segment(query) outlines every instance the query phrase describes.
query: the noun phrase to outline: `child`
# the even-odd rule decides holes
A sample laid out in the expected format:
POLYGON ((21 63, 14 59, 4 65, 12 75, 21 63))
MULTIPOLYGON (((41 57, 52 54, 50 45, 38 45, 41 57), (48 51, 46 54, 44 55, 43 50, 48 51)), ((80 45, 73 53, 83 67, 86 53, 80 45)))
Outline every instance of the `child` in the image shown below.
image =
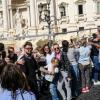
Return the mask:
POLYGON ((48 65, 43 68, 40 68, 40 71, 45 73, 46 74, 45 77, 46 81, 49 82, 49 88, 52 98, 52 100, 59 100, 57 93, 57 86, 56 88, 57 84, 56 86, 58 72, 59 72, 58 68, 59 60, 56 58, 52 58, 51 62, 52 63, 48 65), (46 69, 45 70, 45 68, 46 68, 46 69))

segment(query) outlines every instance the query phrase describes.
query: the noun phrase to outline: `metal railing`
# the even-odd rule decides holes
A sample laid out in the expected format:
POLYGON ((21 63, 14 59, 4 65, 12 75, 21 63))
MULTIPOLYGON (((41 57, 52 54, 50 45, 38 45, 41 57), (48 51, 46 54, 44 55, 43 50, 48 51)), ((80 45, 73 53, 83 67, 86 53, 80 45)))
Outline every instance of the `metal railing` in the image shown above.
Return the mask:
POLYGON ((48 37, 52 37, 50 38, 55 41, 60 41, 64 39, 68 39, 69 41, 70 38, 74 38, 74 37, 78 39, 84 37, 82 36, 87 37, 91 37, 93 33, 96 33, 97 32, 97 28, 91 28, 89 29, 79 30, 64 32, 66 33, 55 33, 49 34, 35 35, 24 34, 20 35, 15 35, 11 36, 13 35, 6 36, 8 35, 4 36, 5 35, 1 36, 0 37, 0 41, 7 40, 14 40, 12 41, 17 40, 23 40, 28 39, 31 40, 29 39, 33 40, 31 39, 35 40, 44 39, 48 39, 48 37))

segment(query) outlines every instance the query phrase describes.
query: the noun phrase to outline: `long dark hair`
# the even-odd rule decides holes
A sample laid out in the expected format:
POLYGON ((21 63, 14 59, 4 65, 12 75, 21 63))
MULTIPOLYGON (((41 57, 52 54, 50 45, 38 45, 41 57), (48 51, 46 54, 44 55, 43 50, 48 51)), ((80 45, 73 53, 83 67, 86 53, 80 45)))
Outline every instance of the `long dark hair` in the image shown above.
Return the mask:
POLYGON ((26 79, 22 72, 18 67, 17 65, 9 63, 10 64, 8 64, 5 66, 1 75, 1 86, 3 89, 7 89, 7 90, 11 91, 13 99, 14 98, 16 97, 16 90, 25 91, 23 90, 28 90, 28 84, 26 79))
POLYGON ((63 40, 62 43, 62 49, 64 52, 68 52, 69 44, 70 43, 66 40, 63 40))
POLYGON ((44 56, 46 56, 46 52, 45 52, 44 48, 47 46, 49 50, 49 54, 51 54, 51 50, 48 44, 45 44, 42 49, 44 56))

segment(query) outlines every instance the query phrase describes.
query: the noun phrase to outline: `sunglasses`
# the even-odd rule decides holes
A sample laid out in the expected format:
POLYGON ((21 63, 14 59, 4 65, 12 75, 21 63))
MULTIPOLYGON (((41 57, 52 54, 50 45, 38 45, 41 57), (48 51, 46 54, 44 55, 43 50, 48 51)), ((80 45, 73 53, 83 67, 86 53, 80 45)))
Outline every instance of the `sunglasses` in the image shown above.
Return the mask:
POLYGON ((54 50, 59 50, 59 47, 55 47, 57 48, 54 48, 54 50))

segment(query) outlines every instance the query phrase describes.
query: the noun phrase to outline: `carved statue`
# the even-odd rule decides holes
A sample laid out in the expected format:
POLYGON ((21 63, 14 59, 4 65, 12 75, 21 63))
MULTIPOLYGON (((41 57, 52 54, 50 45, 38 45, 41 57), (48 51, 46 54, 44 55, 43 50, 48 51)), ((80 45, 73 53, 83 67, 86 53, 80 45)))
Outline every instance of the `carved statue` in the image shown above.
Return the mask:
POLYGON ((0 15, 0 27, 3 27, 3 16, 1 12, 0 15))
POLYGON ((22 26, 21 22, 22 20, 22 16, 20 12, 19 13, 19 9, 18 8, 15 14, 15 22, 16 34, 21 34, 22 32, 22 26))

